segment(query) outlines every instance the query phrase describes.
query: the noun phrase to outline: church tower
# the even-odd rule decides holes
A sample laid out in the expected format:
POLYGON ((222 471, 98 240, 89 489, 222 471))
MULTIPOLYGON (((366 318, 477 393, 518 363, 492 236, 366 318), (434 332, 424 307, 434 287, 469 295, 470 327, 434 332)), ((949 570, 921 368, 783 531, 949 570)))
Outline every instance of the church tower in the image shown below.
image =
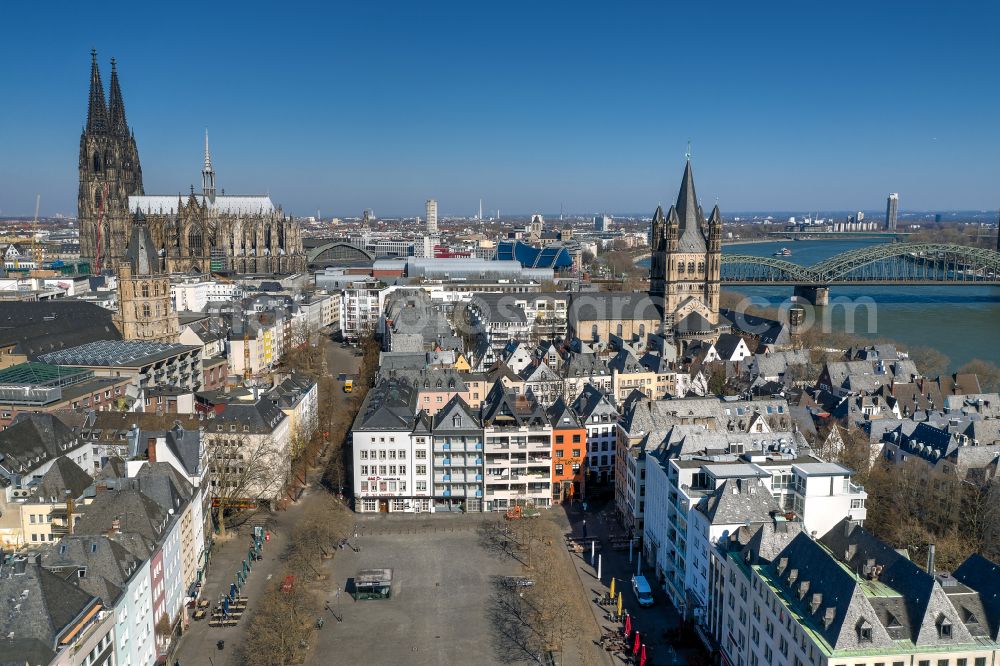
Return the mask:
POLYGON ((111 75, 109 96, 106 101, 95 51, 91 51, 92 60, 87 118, 81 135, 79 165, 78 215, 80 233, 81 257, 91 262, 92 271, 115 266, 124 255, 131 222, 128 199, 131 195, 143 194, 142 174, 135 139, 127 124, 115 59, 111 60, 111 75))
POLYGON ((122 333, 124 339, 155 342, 174 343, 179 339, 179 324, 170 293, 169 274, 162 269, 160 258, 151 237, 142 212, 137 212, 131 227, 130 239, 123 258, 118 265, 118 313, 113 320, 122 333))
POLYGON ((665 335, 683 339, 713 339, 719 333, 719 314, 722 217, 717 205, 706 222, 696 195, 691 164, 688 157, 677 201, 665 215, 659 206, 653 216, 651 231, 650 295, 663 305, 663 327, 665 335))

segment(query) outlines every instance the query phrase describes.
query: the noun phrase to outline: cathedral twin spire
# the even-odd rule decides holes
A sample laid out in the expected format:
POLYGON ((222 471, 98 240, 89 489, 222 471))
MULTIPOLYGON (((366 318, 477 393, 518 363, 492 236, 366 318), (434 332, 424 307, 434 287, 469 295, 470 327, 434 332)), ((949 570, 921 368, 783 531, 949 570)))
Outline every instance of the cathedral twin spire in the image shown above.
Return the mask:
POLYGON ((90 134, 101 134, 110 133, 126 136, 130 135, 126 120, 124 104, 116 68, 116 61, 112 57, 111 64, 111 75, 109 97, 106 103, 104 90, 97 61, 97 55, 96 50, 91 50, 92 62, 86 132, 90 134))

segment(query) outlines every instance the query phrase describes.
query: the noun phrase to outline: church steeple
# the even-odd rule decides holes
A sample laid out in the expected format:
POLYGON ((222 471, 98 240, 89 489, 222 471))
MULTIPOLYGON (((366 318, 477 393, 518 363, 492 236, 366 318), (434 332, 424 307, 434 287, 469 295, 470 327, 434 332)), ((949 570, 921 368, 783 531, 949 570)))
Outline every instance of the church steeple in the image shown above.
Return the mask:
POLYGON ((86 128, 86 133, 103 133, 108 130, 107 107, 106 107, 104 91, 97 62, 97 50, 91 50, 92 61, 88 110, 86 128))
POLYGON ((118 135, 129 137, 129 132, 125 115, 124 104, 119 83, 116 67, 116 61, 113 57, 111 60, 111 77, 109 89, 109 100, 108 109, 109 127, 110 131, 118 135))
POLYGON ((202 179, 203 195, 210 201, 214 201, 216 194, 215 174, 212 166, 209 148, 208 133, 207 127, 205 131, 204 148, 204 166, 202 172, 202 179))
POLYGON ((679 243, 679 250, 687 252, 702 252, 706 251, 705 239, 701 228, 704 223, 702 211, 698 203, 693 177, 693 173, 690 160, 688 155, 677 200, 674 207, 679 243))

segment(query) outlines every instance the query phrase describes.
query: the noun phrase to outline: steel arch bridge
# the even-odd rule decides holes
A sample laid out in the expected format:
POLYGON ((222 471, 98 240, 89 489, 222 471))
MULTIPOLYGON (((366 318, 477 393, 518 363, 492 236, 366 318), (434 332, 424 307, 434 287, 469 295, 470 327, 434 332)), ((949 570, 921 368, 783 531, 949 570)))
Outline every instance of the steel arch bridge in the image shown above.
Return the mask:
POLYGON ((804 266, 778 258, 722 254, 721 279, 723 283, 753 285, 827 286, 840 284, 869 285, 903 284, 908 285, 953 284, 1000 285, 1000 251, 950 244, 920 243, 898 243, 870 246, 842 253, 810 266, 804 266))

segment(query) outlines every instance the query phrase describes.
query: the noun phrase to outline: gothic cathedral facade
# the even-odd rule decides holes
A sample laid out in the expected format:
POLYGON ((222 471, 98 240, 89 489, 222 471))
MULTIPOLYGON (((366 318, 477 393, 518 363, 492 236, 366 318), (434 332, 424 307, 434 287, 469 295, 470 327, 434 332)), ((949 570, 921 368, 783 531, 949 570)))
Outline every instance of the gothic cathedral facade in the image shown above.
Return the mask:
POLYGON ((92 60, 87 120, 82 133, 80 146, 78 214, 80 233, 81 258, 91 262, 92 272, 117 268, 124 258, 135 218, 142 217, 162 269, 167 273, 218 272, 286 274, 305 270, 306 262, 298 222, 275 206, 268 195, 229 195, 216 193, 216 177, 208 151, 207 133, 201 193, 196 195, 193 186, 189 195, 145 195, 134 133, 128 127, 115 61, 112 65, 109 97, 106 102, 95 51, 92 60))
POLYGON ((664 334, 685 346, 690 339, 713 340, 729 325, 719 323, 722 218, 717 204, 706 222, 696 195, 691 164, 688 159, 676 203, 665 215, 661 207, 657 207, 652 220, 651 239, 650 296, 658 303, 662 302, 662 321, 664 334))

